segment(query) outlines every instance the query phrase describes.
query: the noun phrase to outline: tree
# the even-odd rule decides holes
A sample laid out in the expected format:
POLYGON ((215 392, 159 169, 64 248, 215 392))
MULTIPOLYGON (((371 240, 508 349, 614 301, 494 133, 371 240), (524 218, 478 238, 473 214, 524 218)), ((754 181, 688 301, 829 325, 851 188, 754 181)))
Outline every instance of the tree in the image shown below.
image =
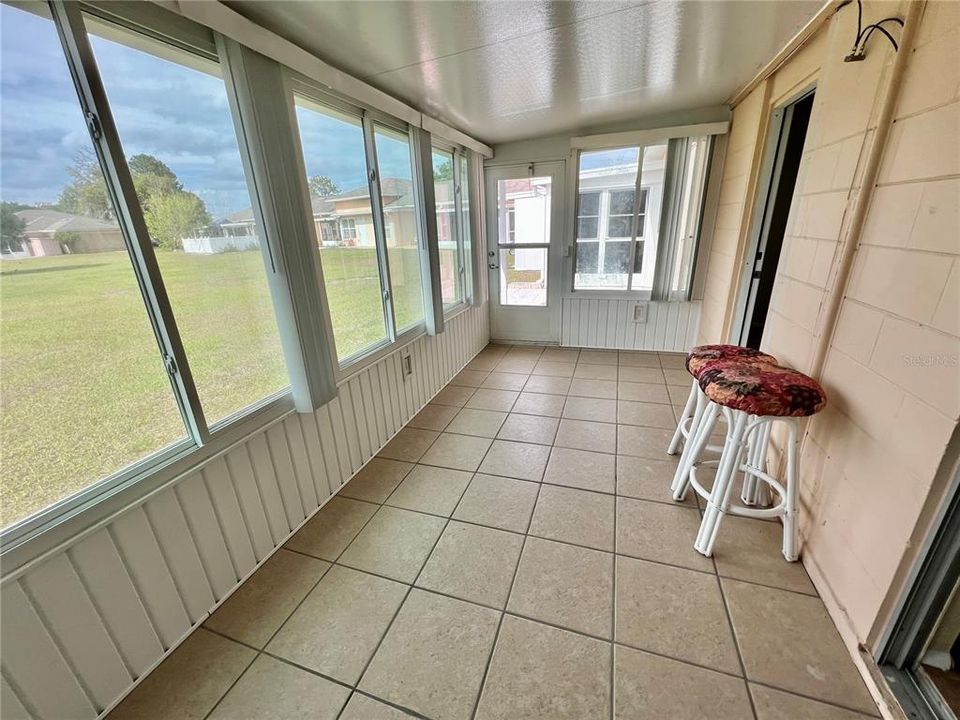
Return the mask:
POLYGON ((171 249, 181 249, 182 239, 196 234, 211 223, 211 219, 202 200, 194 193, 179 191, 173 193, 151 197, 149 203, 149 209, 144 211, 144 215, 150 237, 162 248, 171 249))
POLYGON ((74 156, 72 165, 66 169, 73 181, 62 189, 57 207, 63 211, 105 220, 115 219, 114 213, 98 161, 91 149, 83 148, 74 156))
POLYGON ((341 188, 329 176, 317 175, 309 178, 310 191, 312 195, 322 197, 339 194, 341 188))
POLYGON ((444 162, 434 168, 433 173, 435 183, 436 182, 451 181, 454 179, 454 174, 453 165, 451 160, 445 160, 444 162))
POLYGON ((21 250, 25 223, 22 219, 15 214, 16 210, 21 208, 17 203, 1 202, 0 207, 0 249, 6 252, 15 252, 21 250))

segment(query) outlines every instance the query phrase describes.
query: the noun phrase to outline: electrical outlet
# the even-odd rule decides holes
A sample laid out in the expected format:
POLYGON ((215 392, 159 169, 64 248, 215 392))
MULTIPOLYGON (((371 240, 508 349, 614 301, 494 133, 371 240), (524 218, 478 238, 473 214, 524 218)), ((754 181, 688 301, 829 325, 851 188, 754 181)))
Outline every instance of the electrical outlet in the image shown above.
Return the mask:
POLYGON ((634 322, 639 323, 647 323, 647 317, 648 303, 637 303, 634 307, 634 322))
POLYGON ((412 355, 408 352, 404 352, 401 356, 401 363, 402 371, 404 378, 413 375, 412 355))

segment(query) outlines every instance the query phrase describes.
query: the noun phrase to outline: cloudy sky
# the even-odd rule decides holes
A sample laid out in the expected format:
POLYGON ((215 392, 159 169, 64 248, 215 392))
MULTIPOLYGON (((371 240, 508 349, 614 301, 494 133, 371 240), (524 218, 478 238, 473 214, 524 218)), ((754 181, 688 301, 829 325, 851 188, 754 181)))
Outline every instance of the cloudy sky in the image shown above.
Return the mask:
MULTIPOLYGON (((193 61, 189 67, 150 54, 91 34, 91 40, 126 156, 142 153, 155 155, 173 169, 185 187, 203 198, 211 215, 218 218, 251 206, 222 79, 196 68, 204 65, 193 61)), ((0 4, 0 199, 25 203, 55 202, 69 179, 67 169, 77 152, 91 145, 53 24, 49 20, 0 4)), ((345 191, 367 182, 360 127, 304 108, 297 108, 308 175, 328 175, 345 191)), ((409 177, 409 156, 406 143, 377 138, 383 176, 409 177)), ((215 73, 215 65, 204 69, 215 73)))

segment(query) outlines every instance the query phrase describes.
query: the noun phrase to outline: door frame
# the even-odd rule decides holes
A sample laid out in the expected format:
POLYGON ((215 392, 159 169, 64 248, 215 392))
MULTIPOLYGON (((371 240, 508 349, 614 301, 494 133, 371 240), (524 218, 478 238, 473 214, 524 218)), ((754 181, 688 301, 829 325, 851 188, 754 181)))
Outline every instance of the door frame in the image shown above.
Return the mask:
MULTIPOLYGON (((498 164, 486 167, 484 181, 486 202, 485 215, 487 244, 485 256, 489 280, 490 339, 521 343, 559 344, 561 339, 563 280, 564 265, 562 255, 566 226, 565 202, 566 162, 563 158, 550 160, 498 164), (545 306, 501 306, 499 262, 501 245, 499 241, 499 211, 497 197, 497 182, 502 179, 531 177, 551 175, 550 216, 550 236, 547 251, 547 300, 545 306), (542 327, 546 319, 545 332, 538 335, 523 331, 512 331, 500 316, 505 313, 515 316, 514 321, 542 327), (527 315, 526 319, 516 320, 518 315, 527 315)), ((531 249, 544 246, 532 244, 531 249)))
POLYGON ((755 199, 742 263, 739 272, 737 297, 734 306, 729 341, 734 344, 745 343, 744 333, 750 331, 747 319, 752 313, 753 299, 753 275, 757 252, 761 243, 765 244, 776 193, 779 184, 787 138, 789 134, 793 106, 816 91, 816 83, 812 83, 775 107, 771 113, 757 184, 758 191, 755 199))

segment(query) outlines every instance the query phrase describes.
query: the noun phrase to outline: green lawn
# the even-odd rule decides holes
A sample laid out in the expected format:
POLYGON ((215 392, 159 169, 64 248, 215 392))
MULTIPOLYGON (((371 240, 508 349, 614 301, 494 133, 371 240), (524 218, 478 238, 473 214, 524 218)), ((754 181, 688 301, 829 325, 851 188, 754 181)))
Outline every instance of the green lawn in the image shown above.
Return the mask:
MULTIPOLYGON (((0 465, 0 526, 9 524, 185 436, 184 428, 125 252, 0 261, 0 465)), ((276 326, 259 250, 207 256, 158 251, 158 258, 208 421, 213 422, 288 384, 276 335, 276 326)), ((385 336, 375 255, 373 249, 322 249, 322 259, 340 358, 351 354, 385 336)), ((399 326, 423 318, 416 250, 391 250, 391 272, 399 326)))

